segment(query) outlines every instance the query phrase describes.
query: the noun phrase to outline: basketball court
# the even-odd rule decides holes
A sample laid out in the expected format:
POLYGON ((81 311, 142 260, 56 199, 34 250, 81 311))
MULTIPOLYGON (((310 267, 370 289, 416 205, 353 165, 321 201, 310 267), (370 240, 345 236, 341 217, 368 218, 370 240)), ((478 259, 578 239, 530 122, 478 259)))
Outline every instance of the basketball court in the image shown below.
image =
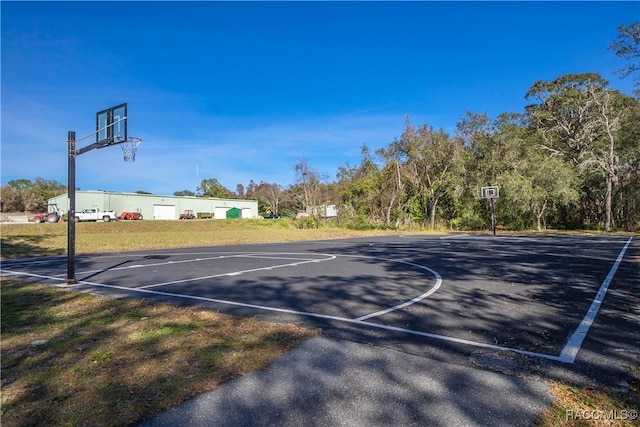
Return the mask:
POLYGON ((610 288, 638 281, 630 264, 629 247, 636 244, 632 238, 621 236, 542 236, 401 235, 395 236, 272 244, 188 248, 75 256, 76 284, 66 284, 66 257, 35 258, 2 261, 2 274, 81 291, 118 297, 140 298, 180 305, 195 305, 233 315, 255 316, 267 321, 299 323, 363 340, 384 337, 385 342, 409 342, 426 348, 432 346, 465 352, 484 350, 504 351, 528 357, 573 363, 610 288))

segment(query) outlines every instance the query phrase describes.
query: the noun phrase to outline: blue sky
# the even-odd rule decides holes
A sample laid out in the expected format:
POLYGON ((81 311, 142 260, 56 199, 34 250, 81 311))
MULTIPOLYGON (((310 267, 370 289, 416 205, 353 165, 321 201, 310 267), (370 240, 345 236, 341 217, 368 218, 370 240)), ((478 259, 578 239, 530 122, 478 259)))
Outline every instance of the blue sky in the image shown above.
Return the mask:
MULTIPOLYGON (((41 177, 67 184, 66 131, 75 130, 78 138, 94 131, 96 111, 127 101, 130 135, 144 139, 134 163, 124 163, 119 146, 87 152, 77 158, 77 186, 83 190, 134 191, 141 190, 164 195, 186 189, 195 191, 202 179, 214 178, 231 190, 252 180, 289 185, 295 181, 294 165, 303 160, 331 182, 340 166, 359 164, 362 144, 373 150, 385 146, 401 134, 407 114, 415 125, 427 124, 454 133, 456 121, 467 111, 489 114, 492 119, 502 112, 524 112, 524 94, 538 80, 551 80, 570 73, 597 72, 610 82, 611 87, 631 95, 632 82, 613 73, 627 64, 606 48, 616 38, 618 25, 640 21, 640 2, 80 2, 1 2, 1 184, 13 179, 41 177)), ((95 141, 89 138, 77 144, 80 148, 95 141)))

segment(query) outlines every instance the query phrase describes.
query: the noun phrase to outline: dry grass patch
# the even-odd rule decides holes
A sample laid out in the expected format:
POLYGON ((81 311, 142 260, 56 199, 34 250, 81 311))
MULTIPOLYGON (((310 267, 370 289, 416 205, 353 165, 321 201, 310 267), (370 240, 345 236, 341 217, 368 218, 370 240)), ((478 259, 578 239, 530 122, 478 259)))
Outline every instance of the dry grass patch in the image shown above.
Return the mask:
POLYGON ((213 389, 221 383, 237 376, 263 369, 284 353, 316 333, 291 325, 267 324, 254 319, 232 317, 196 308, 179 308, 164 304, 153 304, 137 300, 105 298, 2 278, 2 344, 1 355, 2 377, 2 426, 48 425, 53 426, 80 425, 118 426, 130 424, 167 409, 201 392, 213 389))
MULTIPOLYGON (((327 226, 315 229, 298 229, 295 221, 284 219, 280 220, 204 220, 182 221, 126 221, 87 223, 76 223, 76 253, 93 253, 148 249, 279 242, 355 237, 397 233, 397 231, 359 231, 327 226)), ((3 226, 0 238, 1 244, 1 253, 3 258, 43 255, 60 255, 66 253, 67 243, 67 223, 34 224, 16 224, 3 226)))
POLYGON ((636 379, 629 384, 629 392, 622 393, 614 389, 595 385, 591 387, 579 387, 556 381, 550 381, 549 386, 554 399, 553 405, 544 411, 535 426, 540 427, 579 427, 602 426, 631 427, 640 425, 640 419, 637 414, 640 407, 640 369, 638 369, 636 379))

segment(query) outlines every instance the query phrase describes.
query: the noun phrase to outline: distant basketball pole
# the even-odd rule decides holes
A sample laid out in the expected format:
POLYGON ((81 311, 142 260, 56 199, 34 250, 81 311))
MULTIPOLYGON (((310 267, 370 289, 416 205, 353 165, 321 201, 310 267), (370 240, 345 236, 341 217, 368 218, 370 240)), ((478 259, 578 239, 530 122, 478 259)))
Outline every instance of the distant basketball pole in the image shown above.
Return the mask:
POLYGON ((496 234, 496 226, 495 203, 496 199, 499 198, 499 186, 487 186, 481 188, 481 197, 486 200, 488 200, 490 204, 491 216, 491 226, 494 237, 496 234))
POLYGON ((113 145, 121 145, 125 161, 130 162, 135 161, 135 154, 142 139, 127 136, 127 104, 123 103, 96 113, 96 130, 88 135, 77 140, 75 131, 68 131, 68 213, 67 220, 68 224, 67 253, 67 276, 66 283, 70 285, 77 283, 75 276, 75 234, 76 200, 76 169, 75 164, 77 156, 97 148, 103 148, 113 145), (96 135, 96 142, 80 149, 76 148, 77 142, 96 135))

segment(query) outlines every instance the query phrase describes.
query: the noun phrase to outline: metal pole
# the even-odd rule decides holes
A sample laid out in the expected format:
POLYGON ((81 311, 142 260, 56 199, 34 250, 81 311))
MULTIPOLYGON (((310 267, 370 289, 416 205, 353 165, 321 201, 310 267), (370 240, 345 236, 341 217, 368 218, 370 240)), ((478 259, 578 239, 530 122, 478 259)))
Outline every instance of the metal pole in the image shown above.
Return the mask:
POLYGON ((68 196, 69 204, 67 220, 68 226, 68 242, 67 277, 66 284, 73 284, 77 283, 75 277, 75 215, 76 195, 75 172, 75 160, 77 155, 76 148, 76 134, 72 131, 68 131, 68 196))
POLYGON ((496 226, 495 207, 495 200, 494 198, 490 198, 491 210, 491 219, 493 235, 495 236, 496 234, 496 226))

